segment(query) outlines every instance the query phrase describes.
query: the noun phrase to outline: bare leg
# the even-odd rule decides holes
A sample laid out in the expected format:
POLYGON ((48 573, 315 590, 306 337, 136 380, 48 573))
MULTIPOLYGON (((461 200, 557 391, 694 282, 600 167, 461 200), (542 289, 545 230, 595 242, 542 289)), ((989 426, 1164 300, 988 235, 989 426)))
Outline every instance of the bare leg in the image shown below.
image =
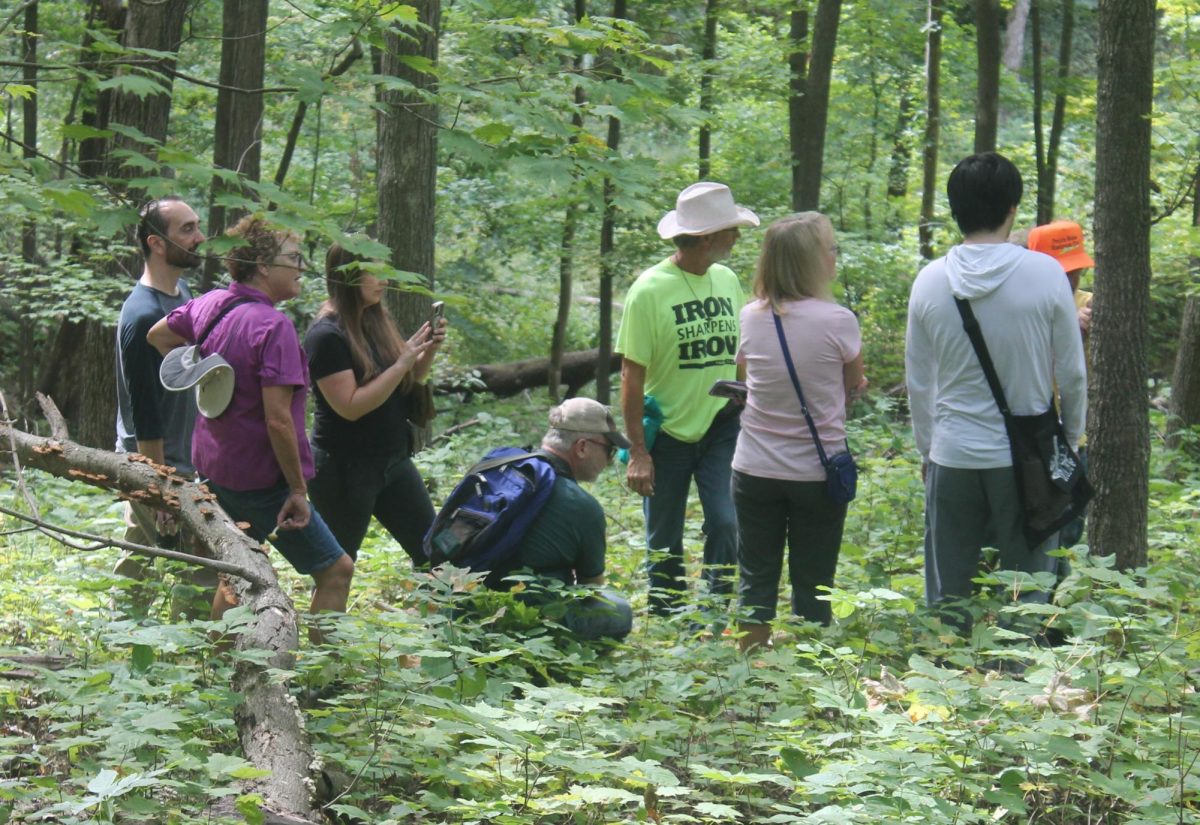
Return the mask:
MULTIPOLYGON (((348 599, 350 585, 354 571, 354 563, 349 555, 343 555, 331 566, 312 575, 316 584, 310 607, 310 613, 315 614, 326 611, 345 612, 348 599)), ((323 642, 323 635, 315 622, 310 625, 309 632, 310 643, 319 644, 323 642)))

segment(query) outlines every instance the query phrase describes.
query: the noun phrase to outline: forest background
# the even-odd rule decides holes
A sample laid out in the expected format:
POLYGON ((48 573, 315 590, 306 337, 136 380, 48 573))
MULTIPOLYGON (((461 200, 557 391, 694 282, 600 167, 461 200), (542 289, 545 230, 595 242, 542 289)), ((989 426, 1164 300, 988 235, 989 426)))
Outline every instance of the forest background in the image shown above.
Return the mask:
MULTIPOLYGON (((290 806, 371 821, 899 821, 1194 822, 1195 684, 1200 658, 1194 612, 1197 480, 1194 390, 1200 146, 1200 4, 1080 1, 651 3, 433 2, 22 2, 0 8, 5 150, 0 156, 0 387, 18 426, 42 432, 33 390, 56 399, 77 442, 111 448, 113 322, 139 264, 129 233, 142 200, 172 191, 198 208, 219 255, 218 230, 247 210, 269 208, 281 225, 302 233, 312 261, 335 239, 389 263, 391 309, 406 326, 423 317, 432 294, 448 303, 452 333, 438 368, 441 413, 420 461, 437 499, 488 446, 536 441, 552 400, 574 390, 612 400, 610 344, 622 294, 638 271, 669 252, 652 228, 687 183, 716 178, 768 222, 797 208, 819 208, 833 217, 841 250, 838 299, 859 313, 873 394, 855 410, 852 439, 863 460, 863 488, 850 518, 830 631, 795 626, 774 650, 750 660, 690 632, 714 606, 659 624, 641 616, 630 642, 606 654, 571 644, 502 596, 478 618, 447 624, 436 608, 470 581, 417 579, 384 536, 371 535, 337 651, 310 649, 271 678, 297 688, 343 681, 302 720, 330 791, 290 806), (942 194, 949 167, 969 151, 994 148, 1013 158, 1027 178, 1019 224, 1074 218, 1095 244, 1097 305, 1090 438, 1098 455, 1101 555, 1074 549, 1074 572, 1036 620, 1067 629, 1071 644, 1041 651, 1014 645, 999 621, 981 621, 970 640, 956 639, 921 612, 921 488, 903 404, 903 333, 907 289, 920 264, 957 240, 942 194), (486 391, 495 364, 545 359, 509 382, 526 390, 503 402, 486 391), (1007 657, 1028 666, 1020 680, 984 666, 1007 657)), ((53 670, 27 666, 0 684, 0 821, 252 821, 279 806, 232 728, 241 700, 229 674, 255 654, 218 655, 203 623, 130 616, 110 601, 112 548, 80 554, 6 516, 0 521, 2 652, 62 656, 53 670)), ((117 536, 121 509, 110 493, 38 473, 0 475, 0 504, 89 534, 117 536)), ((609 515, 610 578, 644 608, 640 504, 622 489, 619 467, 594 486, 609 515)), ((303 330, 323 297, 316 271, 286 310, 303 330)), ((730 263, 748 286, 761 233, 746 231, 730 263)), ((1007 603, 1002 590, 980 601, 990 620, 1031 609, 1007 603)), ((193 283, 221 284, 215 259, 193 283)), ((699 543, 698 512, 689 521, 689 548, 699 543)), ((294 597, 305 583, 280 571, 294 597)))

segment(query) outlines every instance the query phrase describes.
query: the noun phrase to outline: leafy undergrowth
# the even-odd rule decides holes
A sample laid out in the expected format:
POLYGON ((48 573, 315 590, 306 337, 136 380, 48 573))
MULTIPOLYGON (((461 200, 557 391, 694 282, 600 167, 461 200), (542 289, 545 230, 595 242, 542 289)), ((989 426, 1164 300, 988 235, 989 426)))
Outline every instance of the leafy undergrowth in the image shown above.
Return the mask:
MULTIPOLYGON (((1197 821, 1200 636, 1193 606, 1200 578, 1195 556, 1200 489, 1196 467, 1177 455, 1155 454, 1156 477, 1170 458, 1173 478, 1153 481, 1151 567, 1126 574, 1078 549, 1054 605, 1034 609, 1005 599, 1010 576, 990 574, 971 638, 958 638, 925 612, 922 601, 921 486, 907 435, 884 403, 860 417, 853 441, 863 461, 860 495, 852 508, 832 602, 837 619, 830 629, 780 622, 773 649, 742 657, 716 605, 695 597, 693 610, 670 620, 646 615, 640 507, 613 470, 592 487, 609 514, 610 580, 638 609, 634 634, 620 645, 582 646, 506 595, 479 595, 465 573, 420 578, 391 540, 373 531, 357 571, 351 615, 336 622, 336 641, 325 649, 302 648, 295 673, 279 673, 305 701, 307 729, 340 795, 329 807, 330 817, 373 823, 448 822, 1176 823, 1197 821), (1061 631, 1067 641, 1059 646, 1034 646, 1014 628, 1061 631)), ((239 787, 255 770, 237 754, 230 655, 214 652, 211 631, 234 632, 244 617, 233 612, 219 625, 165 621, 173 573, 166 569, 150 618, 128 616, 129 582, 110 576, 112 552, 78 553, 29 532, 0 535, 0 652, 67 655, 71 662, 57 672, 21 664, 33 677, 0 679, 0 822, 222 822, 208 806, 234 796, 240 821, 257 822, 257 802, 239 787)), ((534 441, 542 428, 544 405, 526 400, 425 452, 420 460, 442 497, 465 466, 491 445, 534 441)), ((109 535, 119 530, 119 509, 105 495, 38 475, 30 482, 49 520, 109 535)), ((689 519, 688 556, 699 556, 698 512, 689 519)), ((283 574, 298 604, 307 603, 305 579, 283 574)), ((0 533, 21 527, 7 519, 0 533)))

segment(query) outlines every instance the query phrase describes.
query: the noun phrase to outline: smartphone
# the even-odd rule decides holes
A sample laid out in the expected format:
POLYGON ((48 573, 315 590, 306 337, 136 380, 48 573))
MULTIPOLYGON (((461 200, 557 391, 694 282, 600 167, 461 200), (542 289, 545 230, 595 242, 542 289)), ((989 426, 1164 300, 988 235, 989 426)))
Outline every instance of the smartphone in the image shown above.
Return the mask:
POLYGON ((741 381, 723 379, 715 382, 709 390, 709 395, 737 400, 745 402, 748 391, 745 383, 741 381))
POLYGON ((445 306, 443 301, 434 301, 431 307, 429 319, 430 328, 434 330, 438 329, 444 317, 445 306))

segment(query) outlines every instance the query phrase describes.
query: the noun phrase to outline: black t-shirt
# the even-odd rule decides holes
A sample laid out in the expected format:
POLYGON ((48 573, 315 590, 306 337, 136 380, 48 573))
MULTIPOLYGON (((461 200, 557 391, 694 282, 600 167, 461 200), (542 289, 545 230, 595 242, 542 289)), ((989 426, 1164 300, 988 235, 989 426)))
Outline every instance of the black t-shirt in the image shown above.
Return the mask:
MULTIPOLYGON (((348 339, 336 317, 327 315, 318 319, 307 332, 303 345, 308 357, 315 401, 312 444, 326 452, 357 455, 408 454, 412 451, 409 420, 411 398, 399 390, 393 392, 383 404, 355 421, 348 420, 337 414, 327 402, 317 383, 322 378, 347 370, 353 370, 356 383, 362 382, 362 372, 355 367, 348 339)), ((381 368, 385 366, 372 349, 372 355, 381 368)))

